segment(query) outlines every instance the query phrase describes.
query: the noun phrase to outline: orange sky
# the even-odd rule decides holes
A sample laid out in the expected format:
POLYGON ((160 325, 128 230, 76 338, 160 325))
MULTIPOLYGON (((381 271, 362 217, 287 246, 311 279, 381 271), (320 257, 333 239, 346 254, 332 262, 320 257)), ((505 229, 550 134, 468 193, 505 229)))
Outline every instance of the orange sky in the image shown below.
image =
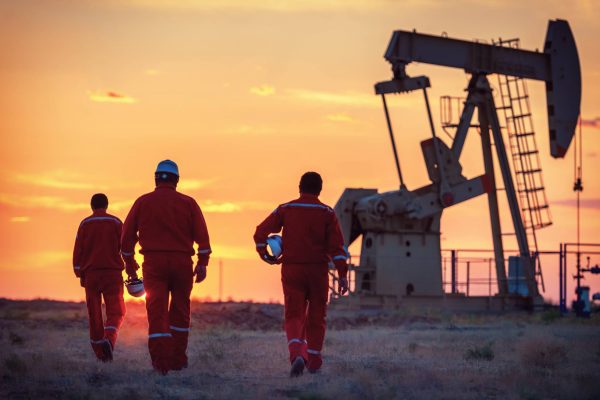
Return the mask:
MULTIPOLYGON (((218 259, 224 262, 224 297, 262 301, 282 299, 278 269, 261 263, 255 256, 252 239, 254 228, 276 205, 296 196, 298 177, 306 170, 318 170, 326 180, 321 200, 333 206, 345 187, 397 188, 397 180, 380 101, 373 93, 373 83, 390 78, 389 66, 382 57, 393 29, 408 29, 466 39, 521 38, 524 49, 542 48, 548 18, 568 19, 578 44, 584 82, 582 115, 587 121, 600 117, 600 57, 598 53, 600 6, 593 1, 456 1, 280 1, 54 0, 0 2, 0 78, 2 85, 0 200, 0 297, 82 299, 84 294, 71 273, 71 249, 79 221, 89 214, 89 197, 100 190, 110 196, 110 211, 123 219, 134 199, 153 188, 153 170, 158 160, 170 158, 179 163, 182 178, 180 190, 195 197, 203 208, 210 231, 214 252, 206 283, 194 287, 194 297, 217 296, 218 259)), ((539 81, 528 83, 554 224, 540 233, 542 249, 557 250, 560 242, 575 240, 572 150, 563 161, 549 157, 544 87, 539 81)), ((429 134, 423 101, 419 93, 391 99, 402 169, 410 189, 429 183, 419 145, 429 134)), ((442 220, 444 248, 491 247, 485 197, 447 209, 442 220)), ((594 170, 600 156, 599 128, 585 127, 583 240, 600 243, 600 182, 594 170)), ((467 82, 464 72, 425 65, 409 65, 408 73, 429 75, 432 83, 430 94, 436 125, 439 121, 439 95, 461 95, 467 82)), ((479 138, 472 131, 461 159, 467 178, 482 173, 479 138)), ((555 259, 548 261, 549 299, 556 299, 555 259)))

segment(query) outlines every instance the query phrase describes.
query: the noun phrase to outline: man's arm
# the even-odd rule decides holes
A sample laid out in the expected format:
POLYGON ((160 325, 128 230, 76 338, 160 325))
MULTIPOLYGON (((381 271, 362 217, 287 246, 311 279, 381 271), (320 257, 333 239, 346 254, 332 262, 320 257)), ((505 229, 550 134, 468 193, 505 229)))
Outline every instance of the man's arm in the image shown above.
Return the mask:
POLYGON ((254 240, 256 245, 257 250, 261 248, 265 248, 267 246, 266 241, 269 235, 269 234, 276 233, 280 232, 283 226, 280 207, 278 207, 262 222, 257 226, 254 236, 254 240))
POLYGON ((270 264, 279 264, 281 261, 268 254, 266 241, 270 233, 276 233, 280 232, 283 226, 283 220, 279 206, 260 224, 257 227, 254 236, 255 245, 261 259, 270 264))
POLYGON ((82 225, 80 225, 77 232, 73 253, 73 269, 76 277, 80 278, 80 271, 82 266, 81 264, 83 260, 84 245, 84 241, 82 225))
POLYGON ((198 265, 202 266, 206 266, 209 264, 210 254, 212 253, 207 226, 201 210, 195 199, 193 202, 193 239, 198 245, 198 265))
POLYGON ((333 262, 338 272, 339 278, 346 278, 348 269, 347 262, 348 255, 344 245, 344 239, 340 229, 338 220, 335 212, 331 211, 330 218, 327 227, 327 253, 333 262))
POLYGON ((127 275, 132 276, 137 275, 137 270, 139 266, 135 260, 135 246, 139 240, 138 235, 138 224, 139 202, 139 198, 132 207, 126 218, 122 228, 121 241, 121 254, 124 261, 127 275))

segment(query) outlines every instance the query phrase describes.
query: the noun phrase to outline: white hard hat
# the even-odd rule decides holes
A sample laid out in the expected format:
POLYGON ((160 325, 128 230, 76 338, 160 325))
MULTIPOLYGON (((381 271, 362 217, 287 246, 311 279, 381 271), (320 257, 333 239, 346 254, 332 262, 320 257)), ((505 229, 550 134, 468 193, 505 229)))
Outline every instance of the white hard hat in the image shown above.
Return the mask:
POLYGON ((271 254, 273 257, 278 258, 281 256, 283 250, 283 246, 282 237, 279 235, 272 235, 268 237, 266 241, 271 254))
POLYGON ((162 173, 170 173, 175 175, 179 177, 179 172, 177 164, 173 161, 168 159, 159 162, 156 169, 155 174, 162 173))
POLYGON ((125 285, 129 294, 134 297, 142 297, 145 293, 144 285, 143 284, 143 280, 138 278, 139 279, 129 279, 125 281, 125 285))

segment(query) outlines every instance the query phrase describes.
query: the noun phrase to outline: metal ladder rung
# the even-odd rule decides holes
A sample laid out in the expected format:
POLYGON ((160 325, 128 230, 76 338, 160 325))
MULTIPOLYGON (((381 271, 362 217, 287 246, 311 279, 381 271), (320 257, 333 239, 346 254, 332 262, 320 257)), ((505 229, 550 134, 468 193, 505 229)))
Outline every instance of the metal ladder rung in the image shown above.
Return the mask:
POLYGON ((531 117, 532 114, 530 113, 527 113, 519 115, 515 115, 511 118, 515 119, 519 119, 522 118, 531 117))
POLYGON ((521 171, 517 170, 516 173, 524 175, 531 174, 540 173, 542 172, 541 168, 537 168, 537 169, 528 170, 524 171, 521 171))
POLYGON ((529 211, 529 210, 533 211, 537 211, 550 208, 548 204, 545 204, 540 206, 528 207, 522 208, 523 211, 529 211))
POLYGON ((523 133, 516 133, 512 135, 518 137, 522 137, 533 136, 534 134, 534 132, 525 132, 523 133))
POLYGON ((519 101, 525 99, 526 99, 530 96, 526 95, 521 95, 523 96, 511 97, 512 101, 519 101))
POLYGON ((537 150, 529 150, 531 151, 520 152, 516 154, 520 156, 525 156, 533 154, 536 154, 540 152, 537 150))
POLYGON ((529 193, 534 192, 541 191, 545 189, 543 186, 539 186, 541 187, 536 187, 528 189, 520 190, 519 189, 519 193, 529 193))

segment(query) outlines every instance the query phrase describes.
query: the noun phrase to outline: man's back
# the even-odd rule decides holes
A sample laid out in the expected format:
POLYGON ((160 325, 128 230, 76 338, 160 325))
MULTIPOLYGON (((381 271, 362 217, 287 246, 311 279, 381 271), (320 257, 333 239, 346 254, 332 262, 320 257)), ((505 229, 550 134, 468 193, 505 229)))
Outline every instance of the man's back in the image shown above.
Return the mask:
POLYGON ((139 232, 139 239, 142 255, 151 252, 182 252, 190 255, 194 254, 193 244, 195 240, 201 249, 211 249, 208 240, 208 234, 203 216, 198 205, 194 199, 176 191, 173 186, 157 186, 154 191, 141 196, 135 203, 125 222, 122 242, 124 254, 132 252, 139 232))
POLYGON ((283 227, 283 254, 282 263, 306 264, 311 263, 326 263, 338 255, 345 255, 342 237, 334 211, 329 207, 319 201, 317 196, 303 193, 300 198, 281 205, 258 227, 254 238, 256 243, 264 243, 269 233, 277 232, 283 227))
POLYGON ((73 259, 75 268, 81 273, 87 271, 101 269, 123 269, 123 262, 120 255, 120 240, 122 225, 120 219, 105 212, 95 211, 94 214, 82 220, 78 230, 74 251, 73 259))

